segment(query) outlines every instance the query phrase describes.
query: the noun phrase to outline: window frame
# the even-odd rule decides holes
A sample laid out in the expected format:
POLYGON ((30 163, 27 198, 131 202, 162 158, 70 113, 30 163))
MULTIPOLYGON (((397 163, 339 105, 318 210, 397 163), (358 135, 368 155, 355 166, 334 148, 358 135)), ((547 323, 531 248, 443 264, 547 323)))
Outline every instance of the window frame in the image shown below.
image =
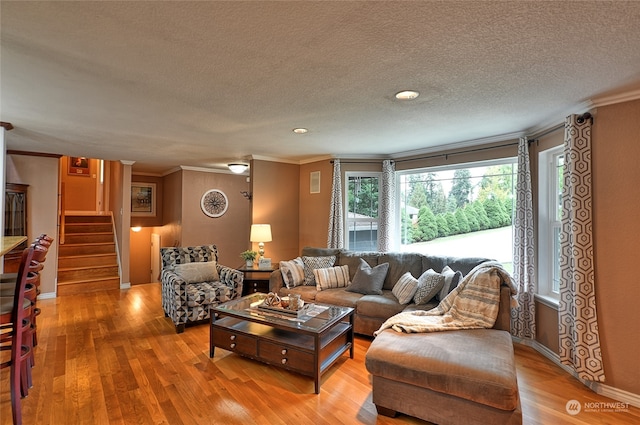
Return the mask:
MULTIPOLYGON (((344 236, 344 245, 346 249, 351 249, 349 233, 350 230, 349 223, 375 222, 378 228, 380 223, 379 210, 378 211, 378 215, 375 219, 353 218, 349 218, 349 186, 350 178, 355 177, 376 178, 378 181, 378 206, 380 205, 381 199, 381 186, 382 172, 370 171, 345 171, 343 199, 344 211, 344 230, 345 228, 344 236)), ((379 233, 376 233, 375 249, 377 250, 379 239, 379 233)))
POLYGON ((554 285, 554 277, 559 283, 560 273, 559 268, 555 269, 559 264, 559 239, 554 236, 555 232, 562 233, 562 225, 560 213, 562 204, 561 197, 555 196, 559 193, 559 168, 557 164, 558 159, 565 156, 562 144, 539 152, 538 157, 538 271, 538 286, 537 295, 555 306, 559 303, 559 292, 554 285), (557 258, 553 259, 556 252, 557 258))

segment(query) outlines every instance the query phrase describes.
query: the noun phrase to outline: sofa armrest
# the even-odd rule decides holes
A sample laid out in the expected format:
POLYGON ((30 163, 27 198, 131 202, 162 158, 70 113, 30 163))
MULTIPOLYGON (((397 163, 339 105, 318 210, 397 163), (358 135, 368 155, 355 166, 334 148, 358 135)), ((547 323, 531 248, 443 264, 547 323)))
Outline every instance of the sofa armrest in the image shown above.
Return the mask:
POLYGON ((233 299, 239 298, 242 294, 244 274, 238 270, 225 266, 218 264, 217 266, 217 270, 220 278, 220 282, 232 289, 232 292, 230 298, 233 299))
POLYGON ((492 329, 506 330, 504 331, 510 332, 511 319, 511 293, 510 289, 506 284, 502 284, 500 290, 500 297, 498 314, 494 325, 492 329))
POLYGON ((271 273, 269 280, 269 291, 277 294, 282 287, 284 287, 284 281, 282 276, 282 272, 280 270, 276 270, 271 273))

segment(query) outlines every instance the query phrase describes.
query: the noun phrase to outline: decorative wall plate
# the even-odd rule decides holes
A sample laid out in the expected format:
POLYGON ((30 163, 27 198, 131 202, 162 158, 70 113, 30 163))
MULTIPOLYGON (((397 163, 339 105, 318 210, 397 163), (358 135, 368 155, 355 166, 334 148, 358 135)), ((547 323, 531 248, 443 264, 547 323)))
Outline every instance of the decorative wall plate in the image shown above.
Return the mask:
POLYGON ((201 209, 207 216, 212 217, 219 217, 223 215, 226 211, 228 207, 228 200, 226 196, 222 191, 215 189, 211 189, 204 193, 201 199, 201 209))

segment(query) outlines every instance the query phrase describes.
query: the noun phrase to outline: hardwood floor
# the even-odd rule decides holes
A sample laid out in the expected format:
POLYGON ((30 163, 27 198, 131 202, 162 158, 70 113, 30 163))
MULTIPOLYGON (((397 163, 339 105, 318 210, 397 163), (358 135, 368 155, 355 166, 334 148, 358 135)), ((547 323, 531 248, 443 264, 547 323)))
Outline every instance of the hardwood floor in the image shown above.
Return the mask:
MULTIPOLYGON (((371 388, 363 360, 371 340, 361 337, 356 338, 355 359, 351 360, 346 355, 323 376, 320 395, 314 394, 313 379, 272 367, 217 349, 213 360, 208 357, 209 328, 206 324, 187 328, 183 334, 176 334, 170 320, 164 317, 160 302, 160 284, 135 285, 129 290, 112 290, 39 301, 42 312, 38 320, 39 345, 36 349, 35 385, 23 401, 23 424, 226 424, 423 424, 427 423, 404 415, 393 418, 378 416, 371 400, 371 388)), ((525 424, 640 424, 640 409, 630 406, 623 412, 581 412, 574 417, 566 413, 565 404, 573 398, 581 403, 614 401, 594 393, 531 348, 517 345, 516 352, 520 393, 525 424)), ((3 369, 0 381, 0 425, 11 424, 8 369, 3 369)))

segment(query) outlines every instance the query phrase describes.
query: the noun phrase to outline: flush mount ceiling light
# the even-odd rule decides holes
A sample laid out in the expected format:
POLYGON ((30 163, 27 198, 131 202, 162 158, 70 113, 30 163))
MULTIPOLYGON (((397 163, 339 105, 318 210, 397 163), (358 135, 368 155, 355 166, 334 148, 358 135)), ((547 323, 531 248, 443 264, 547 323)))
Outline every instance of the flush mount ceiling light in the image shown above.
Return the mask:
POLYGON ((292 131, 297 134, 304 134, 308 132, 308 129, 304 128, 294 128, 292 131))
POLYGON ((395 94, 396 99, 401 100, 412 100, 416 99, 419 95, 419 92, 411 90, 404 90, 406 91, 401 91, 395 94))
POLYGON ((236 174, 241 174, 247 170, 248 166, 247 164, 237 163, 232 163, 227 165, 230 171, 236 174))

